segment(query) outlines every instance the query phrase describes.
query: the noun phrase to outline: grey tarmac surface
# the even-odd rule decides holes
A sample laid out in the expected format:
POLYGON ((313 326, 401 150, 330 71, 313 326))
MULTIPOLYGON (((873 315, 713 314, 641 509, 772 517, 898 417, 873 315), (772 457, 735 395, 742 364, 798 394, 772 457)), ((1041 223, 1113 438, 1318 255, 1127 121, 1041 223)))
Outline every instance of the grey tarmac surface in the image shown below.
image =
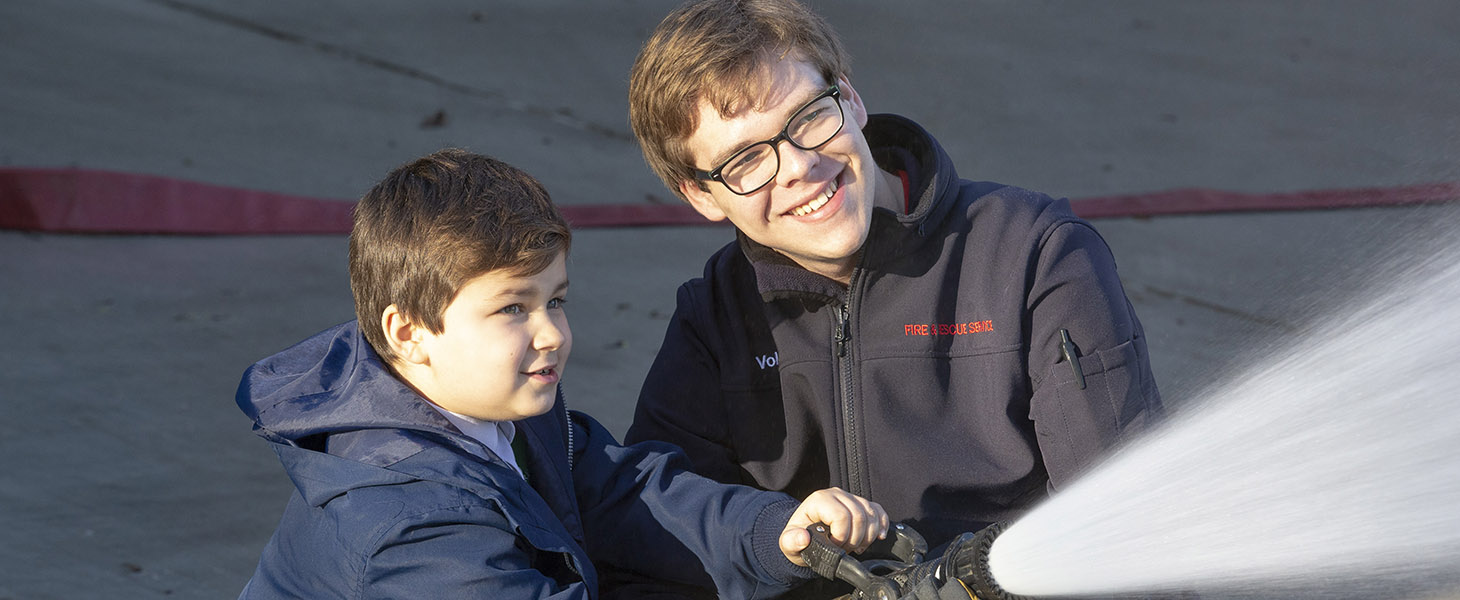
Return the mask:
MULTIPOLYGON (((673 2, 616 0, 590 4, 557 0, 481 2, 138 0, 21 0, 0 6, 0 166, 106 169, 343 200, 357 197, 392 166, 447 145, 495 155, 535 173, 565 205, 676 202, 645 167, 626 126, 626 74, 640 42, 673 2)), ((1460 181, 1460 5, 1445 1, 1377 2, 879 2, 816 2, 844 37, 854 59, 853 83, 872 112, 898 112, 923 123, 949 149, 964 177, 1000 181, 1072 198, 1194 187, 1262 193, 1460 181)), ((232 404, 238 377, 250 363, 351 316, 343 236, 147 236, 57 235, 2 231, 0 246, 0 407, 0 600, 67 598, 232 598, 249 576, 291 489, 275 458, 232 404)), ((1097 220, 1145 326, 1162 391, 1175 407, 1231 376, 1384 274, 1379 266, 1424 240, 1454 235, 1455 207, 1439 206, 1097 220)), ((674 289, 732 236, 726 227, 581 229, 570 266, 575 347, 565 383, 569 401, 621 433, 673 306, 674 289)))

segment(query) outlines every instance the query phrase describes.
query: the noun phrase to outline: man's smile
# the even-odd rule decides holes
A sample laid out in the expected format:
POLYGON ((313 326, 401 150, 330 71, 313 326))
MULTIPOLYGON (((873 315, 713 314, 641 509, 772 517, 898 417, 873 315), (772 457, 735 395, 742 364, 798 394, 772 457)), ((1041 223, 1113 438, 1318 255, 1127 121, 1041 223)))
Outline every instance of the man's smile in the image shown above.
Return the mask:
POLYGON ((814 197, 811 201, 796 207, 789 211, 789 214, 799 217, 813 213, 827 204, 831 199, 839 188, 838 182, 834 179, 822 193, 814 197))

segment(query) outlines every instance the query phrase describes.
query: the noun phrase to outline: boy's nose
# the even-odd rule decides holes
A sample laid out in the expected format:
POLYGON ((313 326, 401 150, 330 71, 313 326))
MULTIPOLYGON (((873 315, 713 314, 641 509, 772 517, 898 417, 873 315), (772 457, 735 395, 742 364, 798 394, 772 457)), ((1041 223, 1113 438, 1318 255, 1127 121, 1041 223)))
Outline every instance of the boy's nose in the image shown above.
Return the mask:
POLYGON ((534 339, 534 348, 543 351, 550 351, 562 348, 570 338, 571 332, 565 319, 560 323, 558 319, 549 317, 544 319, 543 323, 538 327, 534 339))

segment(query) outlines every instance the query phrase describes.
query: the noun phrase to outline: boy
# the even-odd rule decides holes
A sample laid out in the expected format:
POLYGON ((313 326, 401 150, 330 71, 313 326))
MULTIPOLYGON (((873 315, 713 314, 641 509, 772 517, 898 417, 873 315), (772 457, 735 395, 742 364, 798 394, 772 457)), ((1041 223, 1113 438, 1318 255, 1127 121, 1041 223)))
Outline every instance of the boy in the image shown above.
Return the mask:
POLYGON ((848 59, 833 28, 796 0, 693 0, 668 14, 643 46, 630 74, 630 120, 647 162, 665 184, 708 220, 732 222, 738 238, 709 259, 702 276, 683 285, 661 349, 642 389, 627 441, 664 440, 682 447, 698 472, 714 479, 800 495, 834 485, 880 502, 894 521, 908 521, 935 547, 992 522, 1012 519, 1050 491, 1066 485, 1097 457, 1162 412, 1142 328, 1123 291, 1110 250, 1092 226, 1073 215, 1066 201, 1001 184, 963 180, 934 136, 903 116, 871 114, 850 80, 848 59))
POLYGON ((596 562, 717 588, 729 598, 768 597, 812 576, 798 556, 810 540, 804 526, 826 521, 839 543, 856 550, 884 534, 887 522, 881 507, 838 490, 822 490, 799 505, 788 496, 715 483, 683 471, 683 460, 664 445, 620 446, 591 417, 565 409, 558 386, 572 342, 564 310, 569 230, 538 181, 507 164, 457 150, 445 150, 396 169, 359 201, 350 242, 350 274, 358 320, 327 330, 248 369, 236 399, 260 435, 271 442, 297 489, 242 598, 597 597, 596 562), (693 579, 706 571, 714 582, 693 579))

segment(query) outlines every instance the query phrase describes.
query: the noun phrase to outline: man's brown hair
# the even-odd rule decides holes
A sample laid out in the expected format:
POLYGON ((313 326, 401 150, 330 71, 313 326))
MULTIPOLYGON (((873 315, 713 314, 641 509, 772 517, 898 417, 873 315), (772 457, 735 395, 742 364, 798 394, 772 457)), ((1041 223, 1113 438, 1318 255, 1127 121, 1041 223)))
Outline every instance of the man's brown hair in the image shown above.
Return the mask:
POLYGON ((639 53, 631 71, 629 92, 630 122, 648 164, 672 191, 683 198, 678 182, 693 179, 693 163, 685 143, 696 127, 697 105, 702 98, 717 108, 723 118, 760 105, 765 67, 782 58, 799 58, 816 67, 829 84, 850 74, 850 62, 834 30, 818 16, 796 0, 695 0, 681 5, 663 19, 639 53))
POLYGON ((490 271, 503 270, 521 277, 539 273, 570 248, 571 231, 540 183, 526 172, 492 158, 456 149, 446 149, 398 167, 366 193, 354 208, 354 224, 349 240, 350 281, 360 327, 368 341, 389 365, 396 360, 379 322, 385 309, 394 303, 407 319, 437 334, 444 330, 444 311, 467 281, 490 271))

